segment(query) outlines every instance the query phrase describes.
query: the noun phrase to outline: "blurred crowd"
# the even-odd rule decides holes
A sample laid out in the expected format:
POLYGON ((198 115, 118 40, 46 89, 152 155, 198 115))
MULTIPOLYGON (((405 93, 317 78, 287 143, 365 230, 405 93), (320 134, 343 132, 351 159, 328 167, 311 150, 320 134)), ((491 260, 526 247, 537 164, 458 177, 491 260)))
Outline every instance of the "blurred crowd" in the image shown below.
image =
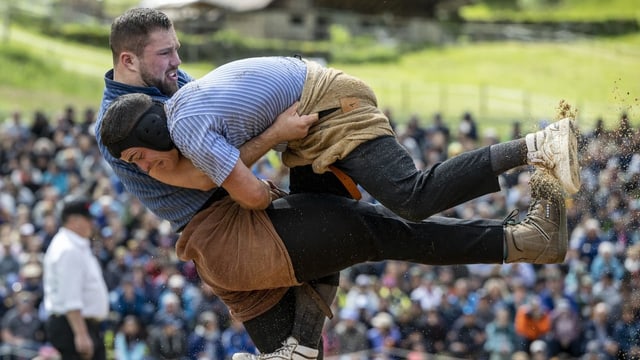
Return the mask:
MULTIPOLYGON (((634 129, 625 113, 620 115, 618 123, 609 129, 600 118, 593 128, 581 128, 580 147, 582 190, 567 201, 570 242, 566 261, 558 265, 534 265, 530 264, 430 266, 394 261, 361 264, 343 271, 340 289, 323 337, 325 358, 356 359, 431 359, 437 354, 469 359, 640 359, 640 129, 634 129)), ((0 126, 0 297, 1 336, 0 359, 55 359, 55 352, 48 344, 42 327, 47 315, 42 308, 42 257, 59 225, 57 214, 59 199, 68 194, 90 195, 97 228, 93 248, 100 261, 110 293, 111 315, 104 323, 106 345, 112 359, 194 359, 223 360, 240 351, 256 351, 242 324, 231 319, 224 304, 199 280, 192 263, 180 262, 173 251, 177 238, 167 222, 161 221, 126 191, 99 154, 93 135, 96 112, 68 106, 53 118, 39 111, 29 115, 16 110, 0 126)), ((416 114, 406 121, 395 122, 398 139, 412 155, 418 167, 427 167, 465 151, 504 140, 515 139, 546 125, 546 121, 525 126, 514 121, 512 132, 502 139, 485 123, 482 130, 470 112, 446 122, 438 113, 426 120, 416 114)), ((462 218, 505 218, 515 208, 523 219, 531 199, 528 182, 532 170, 525 167, 501 176, 502 190, 447 210, 441 215, 462 218)), ((283 188, 287 189, 287 169, 280 164, 277 153, 271 152, 253 167, 256 175, 276 181, 283 188)), ((376 201, 365 194, 363 201, 376 201)))

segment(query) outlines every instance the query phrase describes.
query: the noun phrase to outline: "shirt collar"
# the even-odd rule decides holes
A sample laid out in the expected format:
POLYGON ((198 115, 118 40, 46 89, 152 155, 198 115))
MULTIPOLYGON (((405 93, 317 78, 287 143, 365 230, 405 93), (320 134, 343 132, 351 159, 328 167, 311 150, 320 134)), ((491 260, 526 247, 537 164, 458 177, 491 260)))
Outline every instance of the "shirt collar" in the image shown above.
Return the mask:
POLYGON ((167 98, 158 88, 154 87, 136 86, 130 85, 113 80, 114 72, 113 68, 105 73, 104 82, 105 80, 105 91, 108 91, 114 98, 120 95, 131 93, 143 93, 151 96, 155 98, 167 98))
POLYGON ((90 247, 90 240, 79 235, 75 232, 63 226, 59 230, 64 233, 67 237, 73 244, 83 248, 89 249, 90 247))

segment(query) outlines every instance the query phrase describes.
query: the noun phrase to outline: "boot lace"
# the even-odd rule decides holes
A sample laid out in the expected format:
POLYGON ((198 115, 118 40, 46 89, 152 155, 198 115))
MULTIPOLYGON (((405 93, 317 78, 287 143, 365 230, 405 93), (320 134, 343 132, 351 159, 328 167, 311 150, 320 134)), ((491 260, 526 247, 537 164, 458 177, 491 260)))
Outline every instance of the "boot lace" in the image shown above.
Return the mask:
MULTIPOLYGON (((510 226, 516 225, 520 222, 518 221, 519 215, 519 208, 518 210, 517 208, 512 210, 503 222, 503 226, 512 225, 510 226)), ((511 240, 513 245, 518 251, 522 251, 522 249, 518 247, 517 243, 515 240, 514 236, 511 236, 511 240)))
POLYGON ((503 223, 503 225, 514 225, 518 223, 519 208, 518 210, 517 208, 511 211, 504 220, 503 223))
POLYGON ((266 354, 262 354, 258 356, 258 359, 268 359, 279 358, 292 359, 292 355, 294 350, 297 345, 298 344, 288 344, 287 342, 283 342, 283 346, 275 351, 276 352, 266 354))

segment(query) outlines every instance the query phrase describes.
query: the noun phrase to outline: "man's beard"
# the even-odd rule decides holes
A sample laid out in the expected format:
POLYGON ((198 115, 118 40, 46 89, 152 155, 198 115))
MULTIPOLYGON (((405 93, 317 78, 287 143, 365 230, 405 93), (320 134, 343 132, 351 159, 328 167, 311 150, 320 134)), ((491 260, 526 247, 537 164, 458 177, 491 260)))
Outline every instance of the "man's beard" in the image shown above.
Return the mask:
POLYGON ((168 96, 172 96, 178 90, 178 86, 177 82, 172 82, 166 81, 166 76, 161 79, 154 78, 151 74, 147 73, 143 68, 141 75, 143 81, 147 86, 151 87, 155 87, 159 89, 161 93, 168 96))

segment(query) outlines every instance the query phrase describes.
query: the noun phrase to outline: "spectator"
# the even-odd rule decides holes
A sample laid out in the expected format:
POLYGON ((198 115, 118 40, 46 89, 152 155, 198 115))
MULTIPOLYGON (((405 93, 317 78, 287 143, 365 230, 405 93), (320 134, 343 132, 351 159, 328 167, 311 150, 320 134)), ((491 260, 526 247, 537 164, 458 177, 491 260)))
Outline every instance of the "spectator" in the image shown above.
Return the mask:
MULTIPOLYGON (((443 113, 437 112, 432 116, 432 122, 431 126, 427 128, 427 133, 429 137, 435 134, 442 134, 442 143, 436 143, 435 146, 438 146, 440 151, 443 152, 444 150, 444 146, 450 142, 450 130, 444 121, 442 114, 443 113)), ((434 146, 433 140, 430 141, 430 146, 434 146)))
MULTIPOLYGON (((433 354, 440 353, 446 350, 446 339, 450 324, 446 323, 436 307, 426 310, 424 320, 420 327, 421 331, 424 335, 425 347, 426 352, 433 354)), ((420 309, 419 306, 415 309, 420 309)))
POLYGON ((506 308, 508 305, 508 301, 509 293, 507 280, 502 277, 495 277, 486 280, 484 284, 482 289, 486 295, 488 301, 495 315, 498 309, 506 308))
POLYGON ((452 289, 447 293, 446 298, 449 303, 457 310, 456 318, 462 315, 465 308, 476 310, 477 306, 478 298, 477 294, 472 287, 470 280, 466 278, 460 278, 455 281, 452 289))
POLYGON ((198 315, 196 312, 202 297, 200 290, 186 281, 183 275, 177 273, 170 276, 167 282, 167 289, 160 296, 160 302, 162 305, 164 297, 170 294, 174 294, 178 298, 182 309, 184 319, 190 327, 194 325, 198 315))
POLYGON ((120 326, 116 331, 114 339, 114 351, 115 359, 120 360, 149 360, 149 350, 146 341, 146 333, 137 316, 133 315, 126 315, 121 322, 120 326))
POLYGON ((545 341, 541 340, 537 340, 533 342, 532 342, 529 349, 530 355, 530 359, 533 360, 547 360, 548 358, 547 344, 545 341))
POLYGON ((475 307, 474 312, 476 316, 478 323, 483 327, 490 323, 494 320, 495 316, 495 312, 494 308, 492 308, 489 296, 485 289, 481 288, 476 292, 477 298, 475 307))
POLYGON ((188 324, 184 315, 181 305, 180 300, 176 294, 172 293, 167 293, 162 299, 159 304, 160 305, 153 317, 153 325, 167 324, 169 320, 175 320, 174 324, 179 323, 183 331, 188 328, 188 324))
POLYGON ((570 294, 566 291, 563 279, 565 277, 560 268, 548 268, 546 274, 544 277, 544 287, 540 292, 540 297, 542 302, 542 306, 550 311, 555 309, 557 303, 567 300, 574 310, 578 310, 574 296, 570 294))
POLYGON ((206 284, 202 284, 201 287, 202 295, 202 299, 199 305, 199 307, 196 313, 200 314, 205 311, 209 311, 213 312, 216 316, 219 325, 221 329, 225 329, 229 326, 230 320, 230 315, 228 309, 224 303, 215 295, 210 287, 206 284))
POLYGON ((187 355, 188 351, 187 344, 187 335, 185 332, 183 323, 180 319, 172 317, 165 317, 155 322, 151 329, 149 335, 148 344, 152 357, 156 359, 175 360, 180 360, 187 355))
POLYGON ((549 346, 549 355, 552 357, 567 356, 572 358, 576 358, 580 356, 581 352, 580 346, 581 342, 582 324, 578 313, 572 306, 568 300, 562 298, 551 313, 551 329, 548 342, 549 346))
POLYGON ((419 303, 422 309, 425 310, 439 306, 445 293, 441 287, 436 283, 435 274, 430 271, 423 274, 419 286, 412 290, 410 294, 410 299, 415 302, 419 303))
POLYGON ((39 319, 35 303, 35 299, 32 293, 24 291, 14 294, 13 298, 15 306, 8 311, 2 318, 1 322, 2 330, 2 341, 9 350, 9 354, 13 355, 12 359, 19 360, 24 360, 31 359, 45 343, 44 323, 39 319))
POLYGON ((36 307, 39 306, 44 294, 43 281, 43 275, 42 264, 37 261, 30 261, 21 265, 18 282, 13 284, 14 289, 17 289, 30 292, 34 297, 36 307))
POLYGON ((640 359, 640 320, 636 311, 632 305, 627 304, 623 306, 622 311, 621 319, 616 322, 613 339, 619 344, 618 359, 640 359))
POLYGON ((33 138, 51 138, 52 134, 52 130, 47 115, 42 111, 38 110, 34 112, 34 116, 31 125, 29 129, 31 133, 33 138))
POLYGON ((354 286, 347 292, 344 307, 352 309, 360 309, 364 311, 368 318, 372 316, 378 311, 380 303, 379 295, 377 293, 374 289, 374 281, 370 275, 360 274, 356 277, 354 286))
POLYGON ((127 256, 127 252, 126 248, 122 246, 118 246, 110 252, 109 256, 112 257, 105 263, 104 277, 108 287, 108 289, 113 290, 122 284, 123 277, 131 271, 131 267, 128 265, 126 260, 127 256))
POLYGON ((584 329, 584 333, 581 346, 583 352, 587 353, 592 352, 596 352, 605 360, 611 360, 615 359, 620 346, 614 338, 614 330, 615 323, 609 320, 610 311, 609 306, 603 302, 599 302, 593 307, 591 317, 586 323, 584 329))
POLYGON ((232 319, 229 327, 223 331, 222 338, 222 343, 225 348, 227 357, 231 357, 233 354, 241 352, 248 353, 256 353, 257 350, 246 330, 241 322, 234 319, 232 319))
POLYGON ((590 268, 591 277, 595 280, 597 279, 601 279, 604 274, 608 272, 612 276, 614 281, 617 282, 621 280, 624 274, 624 267, 621 261, 616 257, 614 244, 608 241, 602 241, 598 247, 597 254, 594 258, 590 268))
POLYGON ((408 294, 400 287, 406 287, 406 285, 402 279, 403 275, 403 272, 407 270, 406 265, 400 265, 401 262, 393 261, 387 261, 385 268, 385 272, 380 278, 380 287, 378 292, 381 302, 381 310, 389 312, 393 315, 396 316, 405 312, 411 305, 411 300, 408 294))
POLYGON ((388 313, 384 312, 380 312, 371 319, 372 328, 367 331, 367 337, 369 341, 370 348, 373 353, 372 356, 377 357, 381 356, 386 357, 393 355, 393 348, 398 347, 401 340, 401 334, 392 316, 388 313))
MULTIPOLYGON (((606 239, 613 244, 615 249, 614 253, 615 257, 620 258, 624 258, 624 254, 627 248, 634 243, 633 234, 628 226, 629 218, 623 215, 620 215, 613 219, 613 227, 607 232, 606 239)), ((638 183, 636 180, 636 184, 638 183)))
POLYGON ((222 341, 222 331, 220 327, 218 317, 212 311, 205 311, 200 314, 198 318, 198 322, 193 332, 189 335, 188 342, 188 356, 190 360, 206 359, 207 360, 225 360, 225 350, 222 341))
POLYGON ((142 319, 151 319, 153 309, 148 308, 148 300, 142 289, 136 287, 133 281, 133 276, 130 274, 125 274, 121 281, 120 285, 110 293, 111 300, 111 308, 119 317, 119 319, 123 319, 130 315, 135 316, 137 320, 142 319))
POLYGON ((620 282, 615 280, 613 274, 609 272, 604 272, 598 280, 594 284, 592 289, 594 298, 598 301, 606 303, 610 309, 610 313, 616 321, 618 318, 622 298, 620 290, 620 282))
POLYGON ((2 132, 9 138, 15 141, 20 142, 25 142, 29 139, 30 135, 30 129, 24 124, 23 119, 22 111, 16 110, 12 112, 10 117, 3 122, 2 132))
POLYGON ((512 323, 509 310, 505 308, 500 308, 496 310, 495 319, 486 326, 486 341, 484 344, 484 349, 489 355, 489 360, 510 360, 512 355, 515 351, 518 338, 512 323))
POLYGON ((627 249, 626 254, 626 258, 624 262, 625 273, 625 277, 629 279, 640 279, 640 243, 632 245, 627 249))
POLYGON ((0 243, 2 247, 0 257, 0 279, 4 282, 8 279, 17 277, 20 270, 20 264, 16 256, 14 251, 12 251, 13 243, 12 237, 8 225, 0 225, 3 229, 0 229, 0 243))
POLYGON ((525 287, 530 288, 534 285, 537 278, 536 271, 533 264, 525 263, 513 263, 509 264, 505 264, 501 266, 501 274, 505 277, 511 281, 517 280, 518 282, 522 283, 525 287))
POLYGON ((474 143, 478 141, 478 136, 477 125, 473 116, 470 112, 465 112, 459 125, 458 130, 458 137, 463 141, 470 141, 474 143))
POLYGON ((447 336, 447 345, 448 353, 455 357, 462 358, 469 358, 476 359, 484 356, 484 344, 486 340, 486 334, 483 325, 479 323, 475 314, 474 310, 470 305, 466 305, 463 309, 463 313, 459 319, 453 324, 447 336))
POLYGON ((520 350, 528 350, 533 342, 536 340, 542 339, 548 334, 551 329, 551 316, 545 307, 544 309, 539 296, 534 296, 529 299, 528 303, 521 305, 518 307, 514 323, 516 332, 521 338, 522 342, 520 350))
POLYGON ((600 222, 596 219, 592 218, 585 221, 584 228, 584 234, 577 239, 577 244, 573 245, 572 246, 575 251, 575 256, 579 259, 585 262, 585 263, 589 269, 593 260, 596 257, 599 245, 603 242, 601 231, 600 222))
POLYGON ((597 298, 593 294, 593 281, 589 275, 582 275, 580 279, 578 291, 576 295, 576 301, 578 305, 581 312, 581 316, 583 319, 591 317, 591 310, 593 306, 597 303, 597 298))
POLYGON ((339 349, 338 354, 351 354, 351 359, 366 359, 363 353, 359 355, 353 353, 364 352, 369 349, 369 344, 367 334, 367 327, 360 320, 359 314, 356 310, 349 308, 345 308, 341 310, 339 315, 340 319, 335 327, 335 332, 337 337, 339 349))

